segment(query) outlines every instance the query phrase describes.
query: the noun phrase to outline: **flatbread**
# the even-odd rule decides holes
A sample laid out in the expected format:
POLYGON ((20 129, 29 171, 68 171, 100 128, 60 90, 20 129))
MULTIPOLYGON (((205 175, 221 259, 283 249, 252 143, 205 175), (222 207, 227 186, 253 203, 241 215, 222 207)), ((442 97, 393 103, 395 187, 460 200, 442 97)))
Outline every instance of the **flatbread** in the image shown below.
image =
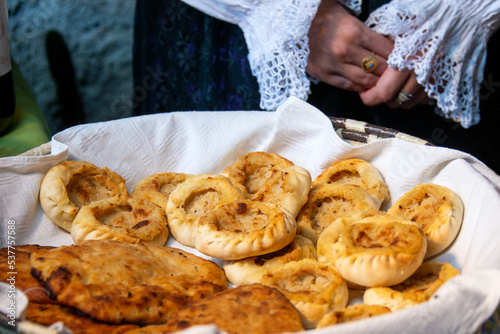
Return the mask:
POLYGON ((44 283, 46 287, 61 305, 73 307, 99 321, 116 324, 124 322, 150 324, 165 322, 169 316, 182 306, 227 288, 227 281, 222 269, 214 263, 178 249, 167 247, 158 247, 107 240, 90 240, 77 245, 63 246, 50 250, 35 251, 31 256, 32 274, 44 283))
POLYGON ((361 286, 388 286, 400 283, 412 275, 423 262, 427 246, 425 235, 420 226, 398 215, 391 215, 382 212, 360 219, 359 214, 338 219, 327 228, 318 241, 318 257, 324 258, 337 268, 341 275, 348 281, 361 286))
POLYGON ((247 258, 239 260, 227 260, 223 262, 223 268, 228 279, 232 284, 236 286, 261 282, 263 275, 280 268, 289 262, 296 261, 306 258, 317 259, 316 250, 312 242, 308 239, 297 234, 293 241, 283 248, 277 251, 262 255, 247 258))
POLYGON ((461 199, 449 188, 435 184, 428 183, 418 185, 406 193, 396 201, 388 211, 388 213, 400 215, 420 225, 424 230, 427 240, 427 249, 426 258, 439 254, 449 247, 456 238, 462 225, 464 208, 461 199))
POLYGON ((286 211, 281 210, 278 206, 250 200, 243 199, 225 204, 199 218, 195 244, 195 248, 203 254, 225 260, 233 260, 260 255, 276 251, 288 245, 294 238, 296 234, 296 223, 294 218, 286 211))
POLYGON ((121 334, 133 329, 138 328, 138 325, 132 324, 120 324, 114 325, 98 322, 85 315, 78 313, 75 309, 55 304, 51 304, 29 303, 26 313, 26 319, 28 320, 48 327, 58 322, 62 322, 66 328, 72 331, 73 334, 93 334, 97 333, 116 334, 121 334))
POLYGON ((228 177, 235 186, 239 188, 246 197, 250 198, 261 189, 265 182, 267 181, 274 171, 280 171, 288 168, 294 166, 293 162, 292 162, 278 154, 258 151, 247 153, 241 156, 235 161, 224 169, 221 174, 228 177))
POLYGON ((139 181, 133 189, 133 194, 137 197, 143 197, 153 202, 165 210, 170 193, 181 183, 193 175, 184 173, 167 172, 163 173, 158 173, 147 177, 139 181))
POLYGON ((119 175, 106 167, 101 168, 89 162, 69 160, 57 165, 51 168, 46 174, 41 184, 40 193, 40 201, 43 211, 50 220, 65 230, 70 232, 72 223, 76 215, 81 207, 96 201, 108 198, 121 194, 128 193, 125 184, 125 180, 119 175))
POLYGON ((334 325, 350 322, 361 320, 384 314, 391 313, 390 309, 384 306, 380 305, 370 305, 358 303, 356 304, 350 305, 342 309, 332 311, 324 316, 319 322, 316 328, 319 329, 334 325))
POLYGON ((242 192, 236 187, 231 182, 227 177, 221 175, 201 174, 191 177, 176 187, 176 189, 170 194, 166 209, 168 224, 171 233, 178 242, 186 246, 194 248, 197 231, 197 224, 200 217, 209 212, 225 204, 245 198, 242 192))
POLYGON ((171 316, 164 326, 150 326, 128 332, 126 334, 155 333, 171 333, 198 325, 214 324, 221 330, 230 334, 242 333, 252 334, 286 333, 303 331, 299 314, 291 302, 281 293, 277 290, 260 284, 252 284, 229 289, 220 293, 214 294, 199 301, 186 306, 171 316))
POLYGON ((99 201, 94 202, 81 208, 73 222, 71 230, 71 235, 75 243, 78 244, 86 240, 114 240, 132 243, 145 243, 156 246, 161 246, 165 244, 169 235, 167 220, 164 210, 148 199, 126 194, 122 194, 117 196, 99 201))
POLYGON ((399 310, 422 303, 430 299, 441 286, 450 279, 460 274, 460 271, 448 263, 436 262, 428 262, 421 265, 413 275, 403 282, 394 286, 388 287, 375 287, 367 289, 364 294, 363 298, 364 304, 374 304, 383 305, 389 308, 393 311, 399 310))
POLYGON ((15 277, 15 287, 24 293, 28 298, 30 303, 56 303, 49 295, 49 291, 45 289, 41 283, 35 278, 31 274, 30 254, 35 251, 40 250, 47 250, 55 248, 50 246, 30 245, 18 245, 10 249, 8 247, 0 249, 0 258, 3 259, 0 263, 0 281, 5 282, 13 276, 15 277), (9 274, 14 271, 17 274, 9 274), (9 263, 9 261, 14 261, 9 263))
POLYGON ((279 269, 270 272, 262 277, 262 284, 270 286, 275 288, 282 292, 295 306, 301 315, 303 324, 306 329, 310 329, 315 328, 320 319, 327 313, 333 310, 342 308, 346 306, 348 301, 348 292, 347 283, 333 267, 325 263, 319 262, 313 259, 304 259, 299 261, 295 261, 288 263, 279 269))
POLYGON ((341 217, 370 209, 378 209, 378 205, 373 200, 368 191, 358 185, 338 183, 326 183, 309 192, 307 203, 302 208, 297 217, 297 221, 298 229, 297 233, 312 240, 315 245, 320 235, 332 222, 341 217))
POLYGON ((379 210, 382 204, 390 199, 389 189, 377 168, 372 164, 367 161, 360 159, 345 159, 337 162, 323 170, 321 174, 314 179, 312 183, 312 188, 315 189, 321 185, 327 183, 346 183, 358 185, 368 191, 377 205, 379 210))

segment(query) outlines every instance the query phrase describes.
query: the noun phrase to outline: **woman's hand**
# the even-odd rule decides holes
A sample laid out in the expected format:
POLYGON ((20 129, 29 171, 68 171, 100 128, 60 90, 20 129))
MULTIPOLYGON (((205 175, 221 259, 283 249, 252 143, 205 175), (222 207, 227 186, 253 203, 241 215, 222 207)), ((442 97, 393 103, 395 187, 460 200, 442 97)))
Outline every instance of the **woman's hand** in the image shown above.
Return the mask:
MULTIPOLYGON (((387 68, 386 60, 393 47, 393 43, 390 39, 371 30, 361 21, 349 13, 344 7, 334 0, 323 0, 313 21, 309 33, 309 45, 310 51, 306 72, 314 78, 339 88, 352 91, 363 92, 376 86, 378 78, 387 68), (361 67, 361 63, 364 58, 373 54, 378 58, 379 65, 372 73, 366 73, 361 67)), ((371 96, 367 96, 367 101, 371 100, 371 96)))
POLYGON ((401 71, 393 68, 387 67, 378 80, 375 86, 365 91, 359 93, 364 105, 373 106, 385 103, 390 107, 395 108, 400 108, 409 109, 420 103, 429 103, 431 99, 427 95, 424 89, 417 81, 414 72, 406 69, 401 71))

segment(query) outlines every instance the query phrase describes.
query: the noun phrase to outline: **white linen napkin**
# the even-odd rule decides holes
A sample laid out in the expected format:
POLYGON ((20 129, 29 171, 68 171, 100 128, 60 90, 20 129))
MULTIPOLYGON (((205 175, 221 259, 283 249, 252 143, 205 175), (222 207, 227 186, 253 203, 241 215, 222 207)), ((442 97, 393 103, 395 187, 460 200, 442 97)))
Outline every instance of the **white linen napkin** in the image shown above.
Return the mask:
MULTIPOLYGON (((276 152, 309 171, 313 179, 336 160, 356 157, 369 161, 379 169, 390 189, 392 203, 419 183, 432 182, 449 187, 461 197, 465 208, 464 222, 459 236, 449 251, 435 260, 449 262, 463 273, 448 282, 431 301, 393 314, 319 330, 318 333, 338 333, 345 332, 382 333, 390 332, 411 333, 471 333, 494 311, 500 300, 500 216, 497 211, 500 206, 500 177, 476 159, 465 153, 453 150, 416 144, 397 139, 385 139, 354 147, 337 136, 329 119, 317 109, 297 98, 291 98, 275 112, 181 112, 151 115, 77 126, 54 135, 51 154, 40 157, 17 156, 0 159, 0 219, 1 247, 7 247, 9 225, 15 229, 15 241, 17 245, 29 243, 58 246, 74 243, 69 234, 55 226, 43 213, 39 204, 38 195, 41 180, 50 167, 66 159, 85 160, 102 167, 106 166, 126 178, 129 191, 144 177, 160 172, 211 173, 217 174, 243 154, 252 151, 276 152)), ((179 244, 171 237, 168 245, 186 249, 201 256, 198 252, 179 244)))

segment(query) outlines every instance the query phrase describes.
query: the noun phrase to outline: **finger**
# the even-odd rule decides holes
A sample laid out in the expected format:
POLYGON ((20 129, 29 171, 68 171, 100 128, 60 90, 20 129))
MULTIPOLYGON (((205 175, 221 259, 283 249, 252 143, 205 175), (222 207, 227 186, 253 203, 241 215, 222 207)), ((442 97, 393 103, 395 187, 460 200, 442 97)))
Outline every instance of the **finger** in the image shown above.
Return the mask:
POLYGON ((357 84, 358 83, 354 82, 343 76, 335 74, 329 74, 327 75, 323 75, 322 78, 317 78, 321 81, 338 88, 345 90, 357 92, 361 92, 366 91, 367 88, 365 86, 357 84))
POLYGON ((410 109, 414 107, 419 104, 423 103, 427 97, 426 91, 422 87, 412 94, 412 96, 411 100, 407 102, 402 104, 397 101, 397 99, 395 99, 387 103, 388 107, 395 108, 410 109))
POLYGON ((386 60, 388 58, 394 47, 394 43, 391 39, 373 31, 367 27, 367 32, 360 42, 359 45, 368 50, 373 52, 386 60))
POLYGON ((396 101, 400 108, 409 109, 421 102, 426 95, 424 90, 422 86, 417 82, 415 73, 412 72, 408 80, 398 93, 395 98, 396 101), (404 94, 402 95, 408 97, 411 99, 407 101, 406 100, 398 99, 398 94, 404 94))
POLYGON ((387 103, 394 99, 394 98, 399 91, 407 82, 411 75, 411 73, 409 70, 405 70, 399 71, 390 67, 389 66, 383 74, 382 74, 374 87, 360 93, 360 97, 365 105, 372 106, 378 105, 383 103, 387 103))
POLYGON ((386 59, 375 53, 369 50, 361 48, 357 48, 353 50, 353 60, 350 64, 355 65, 362 69, 364 72, 368 72, 363 69, 363 65, 362 65, 365 60, 371 62, 374 56, 375 60, 375 67, 368 73, 372 73, 378 76, 381 76, 383 72, 387 69, 387 64, 386 59))

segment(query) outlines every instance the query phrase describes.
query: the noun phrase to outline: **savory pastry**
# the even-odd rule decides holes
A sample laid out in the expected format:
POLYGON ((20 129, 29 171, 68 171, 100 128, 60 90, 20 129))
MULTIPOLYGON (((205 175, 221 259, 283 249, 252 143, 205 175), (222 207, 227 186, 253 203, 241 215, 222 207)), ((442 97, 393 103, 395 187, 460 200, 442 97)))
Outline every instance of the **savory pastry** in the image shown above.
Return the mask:
POLYGON ((212 262, 175 248, 133 244, 109 240, 89 240, 78 245, 62 246, 54 249, 34 251, 31 255, 32 274, 38 279, 44 282, 45 287, 52 293, 58 303, 75 308, 96 320, 112 324, 129 323, 155 324, 164 322, 181 307, 227 288, 227 280, 222 269, 212 262))
POLYGON ((253 334, 286 333, 303 331, 299 314, 290 301, 277 290, 260 284, 253 284, 233 288, 207 297, 197 302, 192 303, 173 314, 165 325, 155 326, 149 326, 127 332, 127 334, 154 333, 171 333, 180 331, 196 325, 207 325, 212 324, 225 333, 234 334, 238 333, 253 334))
POLYGON ((229 179, 221 175, 201 174, 189 178, 178 186, 170 195, 166 208, 166 212, 170 231, 176 240, 183 245, 194 248, 198 221, 201 216, 225 204, 245 198, 241 191, 233 185, 229 179))
POLYGON ((327 168, 318 176, 312 181, 312 188, 315 189, 321 185, 327 183, 347 183, 359 185, 368 191, 374 200, 379 209, 383 202, 390 199, 389 189, 377 168, 372 164, 366 161, 359 159, 345 159, 337 162, 327 168))
POLYGON ((359 219, 359 215, 355 215, 338 219, 327 228, 318 241, 318 258, 327 260, 336 267, 341 275, 348 281, 361 286, 387 286, 400 283, 413 274, 423 262, 427 246, 425 235, 420 226, 400 216, 381 213, 359 219))
POLYGON ((430 183, 418 185, 403 195, 388 211, 388 213, 400 215, 420 225, 423 229, 427 238, 427 249, 426 258, 437 254, 443 251, 452 244, 459 232, 462 224, 464 208, 461 199, 452 191, 446 187, 430 183))
POLYGON ((277 205, 242 199, 225 204, 214 210, 207 213, 199 218, 197 225, 195 248, 203 254, 225 260, 233 260, 260 255, 276 251, 286 246, 294 239, 296 232, 296 221, 287 211, 281 210, 277 205))
POLYGON ((62 322, 66 328, 70 330, 72 334, 93 334, 97 333, 116 334, 121 334, 133 329, 140 327, 134 324, 108 324, 96 321, 85 315, 79 313, 73 308, 55 304, 48 304, 32 303, 30 300, 26 313, 26 319, 32 322, 47 326, 51 326, 58 322, 62 322))
POLYGON ((307 329, 315 328, 320 319, 327 313, 333 310, 346 307, 348 299, 348 290, 346 282, 334 268, 326 263, 322 263, 312 259, 302 259, 304 260, 290 262, 281 268, 264 275, 261 283, 275 288, 282 292, 295 306, 301 314, 304 327, 307 329))
POLYGON ((313 190, 309 194, 307 203, 303 206, 297 217, 297 221, 298 229, 297 233, 306 237, 316 243, 319 236, 332 222, 341 217, 370 209, 379 209, 368 192, 359 186, 351 184, 346 184, 332 183, 330 184, 324 184, 313 190))
POLYGON ((49 297, 49 291, 45 289, 41 283, 31 275, 31 266, 29 257, 31 253, 37 250, 55 248, 50 246, 28 245, 18 245, 10 249, 10 254, 8 247, 0 249, 0 258, 5 260, 0 262, 0 281, 8 283, 7 280, 12 278, 12 272, 15 272, 15 287, 24 293, 28 298, 31 303, 57 303, 49 297))
POLYGON ((376 304, 383 305, 395 311, 409 307, 423 302, 429 300, 440 287, 448 280, 460 274, 459 270, 453 267, 449 263, 433 262, 428 262, 421 265, 413 275, 400 284, 388 287, 375 287, 367 289, 364 294, 363 298, 364 304, 376 304))
POLYGON ((138 198, 133 195, 122 194, 111 198, 91 203, 81 208, 73 222, 71 230, 71 237, 77 245, 85 240, 114 240, 132 243, 146 243, 157 246, 163 246, 168 239, 169 233, 165 212, 158 206, 152 202, 144 198, 138 198))
POLYGON ((275 170, 262 186, 251 198, 253 200, 276 204, 281 208, 288 211, 294 217, 296 217, 298 213, 307 200, 311 185, 311 177, 309 172, 301 167, 293 166, 283 170, 275 170))
POLYGON ((284 170, 295 165, 291 162, 278 154, 257 151, 255 152, 250 152, 240 157, 234 162, 223 170, 221 174, 228 177, 234 185, 240 189, 244 193, 247 198, 249 198, 261 189, 263 185, 275 170, 284 170))
POLYGON ((279 269, 289 262, 296 261, 306 258, 317 259, 316 250, 312 242, 308 239, 297 234, 293 241, 283 248, 277 251, 261 255, 238 260, 227 260, 223 262, 223 268, 228 279, 235 286, 261 282, 263 276, 269 272, 279 269))
POLYGON ((100 168, 89 162, 83 161, 66 161, 51 168, 46 174, 41 184, 40 193, 40 201, 42 209, 48 218, 57 225, 70 232, 73 220, 81 207, 96 201, 108 198, 121 194, 128 193, 125 184, 125 180, 120 176, 106 167, 100 168))
POLYGON ((133 190, 133 194, 137 197, 143 197, 153 202, 165 210, 170 193, 180 184, 193 175, 183 173, 167 172, 165 173, 160 173, 149 176, 143 179, 137 183, 133 190))
POLYGON ((380 305, 370 305, 359 303, 348 306, 344 308, 332 311, 324 316, 319 322, 316 328, 318 329, 326 327, 333 325, 355 321, 364 319, 388 313, 392 313, 390 309, 384 306, 380 305))

